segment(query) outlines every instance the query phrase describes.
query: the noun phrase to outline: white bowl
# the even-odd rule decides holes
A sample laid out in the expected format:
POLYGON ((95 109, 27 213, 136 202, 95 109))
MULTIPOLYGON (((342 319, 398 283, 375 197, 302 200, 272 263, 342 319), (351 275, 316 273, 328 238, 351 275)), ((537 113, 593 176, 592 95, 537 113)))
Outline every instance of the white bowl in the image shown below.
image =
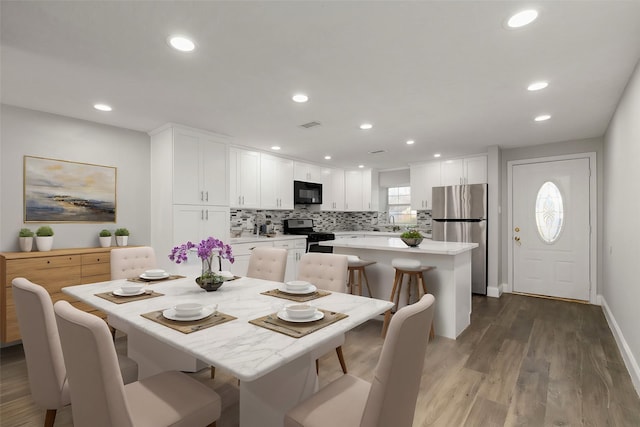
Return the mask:
POLYGON ((143 273, 148 277, 160 277, 164 275, 165 273, 165 271, 161 269, 149 269, 151 270, 147 270, 143 273))
POLYGON ((306 289, 311 285, 309 282, 305 281, 290 281, 285 283, 286 287, 287 290, 298 291, 306 289))
POLYGON ((203 308, 203 305, 196 303, 181 303, 183 304, 178 304, 173 307, 177 316, 192 316, 200 314, 203 308))
POLYGON ((123 284, 121 287, 121 291, 126 294, 133 294, 137 293, 143 288, 143 284, 130 283, 126 283, 128 284, 123 284))
POLYGON ((288 316, 293 319, 303 319, 311 317, 316 311, 316 307, 312 306, 308 304, 293 304, 286 306, 285 310, 288 316))

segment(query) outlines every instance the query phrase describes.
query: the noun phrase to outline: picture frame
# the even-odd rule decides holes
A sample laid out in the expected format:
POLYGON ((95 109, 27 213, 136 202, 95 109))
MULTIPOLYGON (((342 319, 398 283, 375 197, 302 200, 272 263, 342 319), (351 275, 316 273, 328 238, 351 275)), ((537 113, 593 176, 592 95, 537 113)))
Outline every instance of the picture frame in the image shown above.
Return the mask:
POLYGON ((24 222, 94 222, 116 222, 117 202, 116 188, 117 178, 117 167, 107 166, 24 155, 23 193, 24 211, 24 222))

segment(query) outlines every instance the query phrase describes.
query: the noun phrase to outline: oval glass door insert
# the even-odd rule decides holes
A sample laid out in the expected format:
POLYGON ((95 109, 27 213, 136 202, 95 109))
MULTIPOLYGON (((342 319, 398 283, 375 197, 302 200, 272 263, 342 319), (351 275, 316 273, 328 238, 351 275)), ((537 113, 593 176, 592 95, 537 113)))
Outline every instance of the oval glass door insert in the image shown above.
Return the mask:
POLYGON ((537 195, 535 209, 535 215, 538 232, 543 241, 547 243, 554 243, 558 238, 563 226, 563 200, 559 188, 553 182, 547 181, 540 188, 537 195))

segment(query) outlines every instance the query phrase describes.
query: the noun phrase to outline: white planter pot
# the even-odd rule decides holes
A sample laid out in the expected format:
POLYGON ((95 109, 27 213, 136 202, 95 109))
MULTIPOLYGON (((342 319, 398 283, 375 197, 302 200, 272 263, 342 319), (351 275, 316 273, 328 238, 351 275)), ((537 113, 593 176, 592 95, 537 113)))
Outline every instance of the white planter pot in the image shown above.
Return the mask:
POLYGON ((19 237, 19 242, 21 251, 25 252, 29 252, 32 250, 33 244, 33 237, 19 237))
POLYGON ((100 243, 101 247, 109 247, 111 246, 112 236, 108 236, 104 237, 103 236, 99 236, 100 243))
POLYGON ((53 243, 53 236, 36 236, 36 244, 38 251, 49 251, 52 249, 53 243))
POLYGON ((117 246, 127 246, 129 236, 116 236, 116 242, 117 246))

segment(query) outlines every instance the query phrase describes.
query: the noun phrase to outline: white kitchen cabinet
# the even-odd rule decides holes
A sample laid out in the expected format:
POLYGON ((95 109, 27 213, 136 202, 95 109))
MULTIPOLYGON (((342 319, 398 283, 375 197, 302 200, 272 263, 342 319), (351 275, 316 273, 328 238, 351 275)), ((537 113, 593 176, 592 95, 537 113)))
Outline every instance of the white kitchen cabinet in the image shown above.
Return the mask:
POLYGON ((432 209, 432 188, 441 185, 441 166, 440 162, 427 162, 429 163, 415 164, 410 166, 411 205, 413 210, 428 210, 432 209))
POLYGON ((260 208, 260 193, 261 189, 260 182, 260 152, 246 150, 235 147, 229 148, 230 182, 230 206, 240 208, 260 208))
POLYGON ((300 162, 295 161, 294 164, 294 179, 298 181, 312 182, 317 183, 322 183, 322 178, 321 167, 316 165, 300 162))
POLYGON ((286 269, 284 282, 295 280, 297 279, 298 271, 298 264, 301 258, 304 254, 306 250, 306 238, 300 239, 281 241, 274 241, 274 247, 285 248, 288 252, 286 269))
POLYGON ((232 249, 235 260, 234 263, 229 265, 230 271, 239 276, 245 276, 248 270, 250 256, 254 248, 261 247, 279 247, 287 249, 288 253, 285 275, 285 281, 295 280, 297 276, 297 266, 300 259, 305 252, 306 246, 306 237, 287 240, 265 241, 248 242, 244 243, 232 244, 232 249))
POLYGON ((262 153, 260 161, 260 167, 261 185, 260 190, 261 194, 260 201, 260 205, 262 209, 294 209, 293 196, 293 161, 288 159, 273 156, 262 153))
POLYGON ((378 173, 369 169, 363 170, 345 171, 345 211, 378 211, 378 200, 378 173))
POLYGON ((462 159, 446 160, 441 163, 441 185, 445 186, 452 185, 456 185, 482 183, 486 183, 487 179, 487 156, 478 156, 462 159))
POLYGON ((211 236, 228 243, 230 224, 230 212, 228 207, 217 207, 186 205, 174 205, 174 218, 173 241, 181 244, 190 241, 196 244, 201 241, 211 236))
POLYGON ((227 182, 228 167, 227 158, 227 144, 216 141, 215 137, 203 132, 197 132, 192 130, 175 127, 171 129, 173 133, 173 204, 228 205, 228 191, 225 185, 220 185, 227 182))
POLYGON ((464 164, 463 159, 457 159, 453 160, 448 160, 441 162, 441 186, 459 185, 463 184, 464 170, 464 164))
POLYGON ((322 168, 323 198, 323 203, 321 206, 321 210, 326 211, 344 211, 345 195, 345 171, 341 169, 327 168, 322 168))

